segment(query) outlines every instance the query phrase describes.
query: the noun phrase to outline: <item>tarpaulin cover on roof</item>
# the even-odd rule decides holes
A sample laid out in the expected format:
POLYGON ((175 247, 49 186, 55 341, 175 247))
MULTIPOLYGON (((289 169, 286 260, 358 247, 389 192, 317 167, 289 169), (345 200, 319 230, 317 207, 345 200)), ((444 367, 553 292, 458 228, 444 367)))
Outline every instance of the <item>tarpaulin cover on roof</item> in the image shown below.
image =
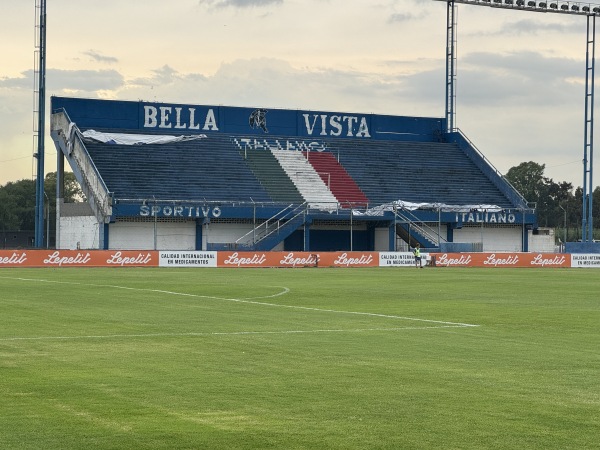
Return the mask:
POLYGON ((486 204, 453 205, 440 203, 416 203, 399 200, 374 207, 362 212, 358 211, 354 211, 353 214, 357 216, 365 215, 370 216, 382 216, 387 211, 407 210, 412 211, 419 209, 422 210, 439 210, 443 212, 469 212, 476 211, 499 212, 504 209, 496 205, 486 204))
POLYGON ((177 136, 169 135, 155 135, 116 133, 111 133, 99 132, 95 130, 87 130, 81 134, 86 139, 88 139, 109 144, 130 145, 157 144, 166 144, 206 138, 206 135, 202 134, 198 135, 181 135, 177 136))

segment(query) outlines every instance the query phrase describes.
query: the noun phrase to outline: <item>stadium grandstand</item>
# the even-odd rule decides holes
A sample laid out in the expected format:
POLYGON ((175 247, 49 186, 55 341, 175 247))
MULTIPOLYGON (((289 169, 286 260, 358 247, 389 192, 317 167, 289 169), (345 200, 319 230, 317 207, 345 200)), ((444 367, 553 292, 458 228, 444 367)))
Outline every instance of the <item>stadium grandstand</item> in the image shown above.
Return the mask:
POLYGON ((537 232, 535 211, 529 208, 526 201, 461 132, 446 132, 445 119, 334 112, 117 101, 52 97, 51 134, 58 151, 57 248, 189 250, 394 251, 420 244, 422 248, 444 251, 528 251, 532 236, 537 232), (82 187, 88 203, 64 204, 60 189, 66 160, 82 187))

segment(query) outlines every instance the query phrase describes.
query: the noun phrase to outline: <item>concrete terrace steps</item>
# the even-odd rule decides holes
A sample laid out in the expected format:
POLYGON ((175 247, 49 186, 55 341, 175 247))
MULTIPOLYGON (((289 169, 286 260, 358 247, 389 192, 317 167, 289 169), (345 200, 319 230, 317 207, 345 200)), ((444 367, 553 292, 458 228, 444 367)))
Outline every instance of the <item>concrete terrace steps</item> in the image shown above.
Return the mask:
POLYGON ((308 163, 302 152, 275 149, 271 149, 271 151, 289 177, 310 207, 328 210, 332 210, 337 209, 338 202, 336 198, 314 169, 312 165, 308 163))
POLYGON ((258 181, 236 148, 231 145, 229 140, 211 135, 209 138, 172 144, 124 145, 115 145, 86 142, 86 147, 109 191, 114 192, 115 198, 152 198, 192 200, 245 201, 271 201, 269 194, 258 181))
POLYGON ((246 161, 250 166, 255 175, 274 201, 278 202, 295 203, 299 204, 304 202, 302 196, 296 187, 289 178, 277 160, 271 152, 264 150, 250 150, 245 153, 246 161))
MULTIPOLYGON (((347 190, 347 183, 337 186, 338 175, 332 176, 328 187, 323 174, 319 176, 317 172, 336 173, 334 169, 321 164, 319 152, 310 152, 308 164, 301 152, 266 148, 254 152, 270 162, 257 162, 251 149, 246 152, 234 143, 235 135, 212 133, 203 139, 175 144, 130 146, 86 143, 90 155, 109 190, 115 194, 115 198, 179 198, 188 200, 251 201, 283 201, 287 203, 334 204, 350 200, 355 193, 347 190), (265 165, 265 170, 257 169, 256 164, 265 165), (244 160, 244 153, 253 154, 244 160)), ((372 206, 400 199, 415 202, 439 202, 453 204, 487 203, 509 208, 515 206, 456 144, 435 142, 407 142, 354 139, 323 139, 328 154, 347 174, 372 206)))
POLYGON ((372 205, 385 203, 399 199, 416 202, 439 202, 451 204, 466 204, 481 203, 494 204, 504 207, 513 207, 512 203, 457 145, 452 143, 424 142, 372 141, 366 143, 360 140, 351 139, 349 140, 328 142, 330 151, 335 154, 339 154, 339 161, 369 199, 372 205))
POLYGON ((349 203, 355 206, 365 206, 369 203, 368 199, 348 173, 338 162, 334 155, 328 152, 303 152, 304 155, 340 203, 342 207, 349 207, 349 203))

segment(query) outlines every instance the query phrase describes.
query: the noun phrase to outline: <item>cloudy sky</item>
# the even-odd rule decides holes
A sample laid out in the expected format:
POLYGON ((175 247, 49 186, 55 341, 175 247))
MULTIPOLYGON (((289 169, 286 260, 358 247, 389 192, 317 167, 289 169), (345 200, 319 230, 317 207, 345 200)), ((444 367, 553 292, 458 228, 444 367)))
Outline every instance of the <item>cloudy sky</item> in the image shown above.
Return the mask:
MULTIPOLYGON (((321 110, 415 116, 444 117, 445 111, 446 3, 432 0, 202 0, 91 1, 47 0, 47 98, 53 95, 91 98, 157 101, 175 103, 321 110)), ((510 11, 474 6, 458 5, 458 63, 456 124, 502 173, 526 160, 545 164, 547 177, 581 186, 583 179, 586 19, 580 16, 510 11)), ((33 89, 35 0, 3 1, 0 28, 0 184, 30 177, 35 173, 33 158, 33 89)), ((46 171, 56 171, 56 151, 49 135, 46 139, 46 171)))

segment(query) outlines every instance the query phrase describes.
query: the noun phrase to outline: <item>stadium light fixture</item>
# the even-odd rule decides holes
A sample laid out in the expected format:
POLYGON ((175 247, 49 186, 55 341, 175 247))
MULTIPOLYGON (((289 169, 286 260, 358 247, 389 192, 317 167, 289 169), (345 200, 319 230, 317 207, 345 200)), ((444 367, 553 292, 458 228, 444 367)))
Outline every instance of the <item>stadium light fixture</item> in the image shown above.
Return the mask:
MULTIPOLYGON (((485 6, 505 9, 529 11, 547 13, 553 13, 577 15, 582 15, 586 16, 593 15, 600 16, 600 5, 586 2, 562 1, 552 0, 548 1, 526 0, 454 0, 454 3, 465 4, 479 6, 485 6)), ((450 0, 435 0, 447 2, 450 0)))

